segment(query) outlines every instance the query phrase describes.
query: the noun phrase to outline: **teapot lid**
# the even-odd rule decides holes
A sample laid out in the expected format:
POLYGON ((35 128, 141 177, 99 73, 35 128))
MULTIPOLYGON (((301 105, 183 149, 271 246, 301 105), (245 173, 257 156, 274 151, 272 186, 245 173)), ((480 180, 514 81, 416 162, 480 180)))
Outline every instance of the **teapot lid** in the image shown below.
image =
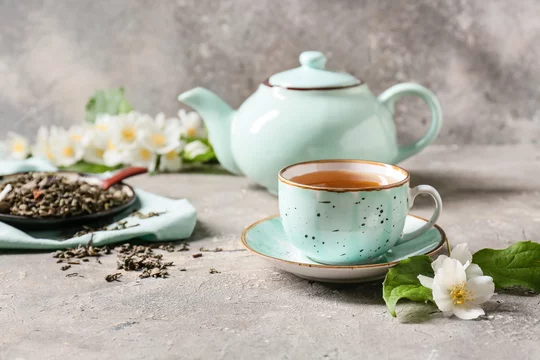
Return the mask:
POLYGON ((267 83, 272 86, 277 86, 292 89, 322 89, 339 88, 359 85, 361 81, 355 77, 347 73, 330 71, 325 69, 325 65, 327 60, 323 53, 316 51, 306 51, 301 53, 299 59, 301 66, 290 70, 275 74, 268 79, 267 83))

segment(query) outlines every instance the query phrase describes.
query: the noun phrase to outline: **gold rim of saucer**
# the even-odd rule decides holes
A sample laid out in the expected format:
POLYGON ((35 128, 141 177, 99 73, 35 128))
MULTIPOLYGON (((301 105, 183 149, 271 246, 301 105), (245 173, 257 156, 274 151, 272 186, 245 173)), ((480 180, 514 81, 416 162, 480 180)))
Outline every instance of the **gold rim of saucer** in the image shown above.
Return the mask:
POLYGON ((297 187, 312 190, 335 192, 369 191, 377 191, 384 190, 401 186, 410 181, 410 175, 408 171, 400 167, 395 165, 372 161, 365 160, 343 159, 336 159, 334 160, 321 160, 309 161, 292 164, 281 169, 278 174, 278 180, 286 184, 297 187), (405 175, 405 179, 388 185, 383 185, 375 187, 355 188, 335 188, 315 186, 301 184, 284 178, 282 175, 285 171, 295 166, 316 163, 341 163, 358 163, 374 165, 387 167, 391 167, 395 170, 405 175))
MULTIPOLYGON (((341 265, 308 264, 281 259, 261 253, 251 248, 246 241, 246 234, 254 227, 260 223, 281 216, 278 214, 273 214, 275 215, 268 216, 253 223, 246 228, 242 233, 240 238, 243 246, 249 251, 266 258, 300 266, 333 269, 350 269, 369 268, 393 266, 397 264, 402 260, 378 264, 341 265)), ((450 246, 444 230, 436 224, 433 226, 438 230, 441 235, 441 240, 435 249, 423 255, 432 256, 443 248, 445 243, 450 254, 450 246)), ((410 214, 406 215, 428 222, 428 220, 422 217, 410 214)))

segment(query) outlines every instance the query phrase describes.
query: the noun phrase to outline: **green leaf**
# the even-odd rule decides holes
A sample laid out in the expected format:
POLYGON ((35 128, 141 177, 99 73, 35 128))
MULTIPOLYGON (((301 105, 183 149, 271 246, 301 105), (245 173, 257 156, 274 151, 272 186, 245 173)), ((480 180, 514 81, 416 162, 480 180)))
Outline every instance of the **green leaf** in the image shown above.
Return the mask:
POLYGON ((76 172, 87 173, 101 173, 109 171, 113 171, 118 169, 122 167, 121 165, 114 167, 109 167, 104 165, 94 164, 83 161, 79 161, 79 162, 71 166, 60 168, 63 170, 67 170, 76 172))
POLYGON ((402 261, 389 270, 383 283, 383 298, 391 315, 395 317, 396 313, 395 309, 397 302, 401 299, 408 299, 412 301, 421 302, 433 301, 432 294, 432 290, 421 285, 417 277, 419 275, 423 275, 433 277, 434 273, 431 264, 431 259, 427 256, 415 256, 402 261))
POLYGON ((189 164, 192 163, 213 163, 217 162, 217 158, 214 151, 212 146, 208 140, 209 139, 197 138, 193 137, 191 138, 183 138, 189 143, 195 141, 199 141, 205 144, 209 148, 206 153, 198 155, 193 158, 188 158, 183 150, 181 154, 184 162, 189 164))
POLYGON ((493 278, 496 288, 503 289, 518 286, 526 287, 540 293, 540 244, 532 241, 522 242, 518 242, 505 249, 500 250, 490 249, 482 249, 474 254, 472 262, 478 264, 481 268, 485 275, 491 276, 493 278))
POLYGON ((88 102, 86 106, 86 122, 94 123, 98 114, 107 114, 114 115, 126 113, 129 113, 133 108, 126 99, 124 95, 124 89, 122 88, 116 89, 98 90, 88 102))

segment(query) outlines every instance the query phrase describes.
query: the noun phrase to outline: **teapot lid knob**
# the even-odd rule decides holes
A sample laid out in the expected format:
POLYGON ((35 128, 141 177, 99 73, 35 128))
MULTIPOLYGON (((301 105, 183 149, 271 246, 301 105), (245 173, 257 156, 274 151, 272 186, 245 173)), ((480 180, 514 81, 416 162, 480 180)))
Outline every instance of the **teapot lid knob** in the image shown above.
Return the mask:
POLYGON ((299 63, 300 61, 301 65, 306 67, 318 69, 323 69, 325 68, 326 60, 327 60, 323 53, 316 51, 304 51, 306 52, 302 52, 299 58, 299 63))

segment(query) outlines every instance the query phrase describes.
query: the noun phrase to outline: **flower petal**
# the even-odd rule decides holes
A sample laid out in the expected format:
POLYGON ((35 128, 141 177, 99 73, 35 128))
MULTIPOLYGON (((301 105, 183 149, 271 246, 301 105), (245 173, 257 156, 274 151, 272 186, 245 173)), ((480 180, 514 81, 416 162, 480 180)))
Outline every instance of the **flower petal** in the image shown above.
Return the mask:
POLYGON ((434 261, 433 261, 431 265, 433 269, 435 272, 441 267, 444 260, 448 258, 449 257, 445 255, 441 255, 434 261))
POLYGON ((458 318, 466 320, 475 319, 479 317, 480 316, 485 314, 484 310, 481 307, 472 305, 468 306, 469 305, 463 305, 461 306, 455 306, 452 310, 452 311, 458 318))
POLYGON ((479 276, 468 280, 466 284, 467 290, 471 292, 471 303, 476 304, 480 304, 485 302, 489 300, 494 294, 495 288, 494 283, 492 277, 488 276, 479 276))
POLYGON ((460 284, 465 283, 467 278, 466 277, 465 268, 457 259, 447 258, 443 260, 442 264, 436 273, 434 279, 444 285, 444 287, 448 290, 454 286, 460 284))
POLYGON ((446 286, 440 282, 440 278, 437 274, 433 280, 433 286, 432 290, 433 298, 436 304, 441 311, 445 312, 452 311, 453 305, 452 298, 451 300, 450 292, 446 286))
POLYGON ((423 286, 428 288, 431 289, 433 288, 433 280, 435 279, 422 275, 418 275, 418 279, 423 286))
POLYGON ((482 270, 479 265, 472 263, 466 268, 466 271, 467 279, 471 279, 475 277, 482 276, 484 275, 482 270))
POLYGON ((472 255, 469 249, 469 245, 466 243, 462 243, 454 247, 451 251, 450 257, 459 261, 464 265, 468 262, 472 262, 472 255))

